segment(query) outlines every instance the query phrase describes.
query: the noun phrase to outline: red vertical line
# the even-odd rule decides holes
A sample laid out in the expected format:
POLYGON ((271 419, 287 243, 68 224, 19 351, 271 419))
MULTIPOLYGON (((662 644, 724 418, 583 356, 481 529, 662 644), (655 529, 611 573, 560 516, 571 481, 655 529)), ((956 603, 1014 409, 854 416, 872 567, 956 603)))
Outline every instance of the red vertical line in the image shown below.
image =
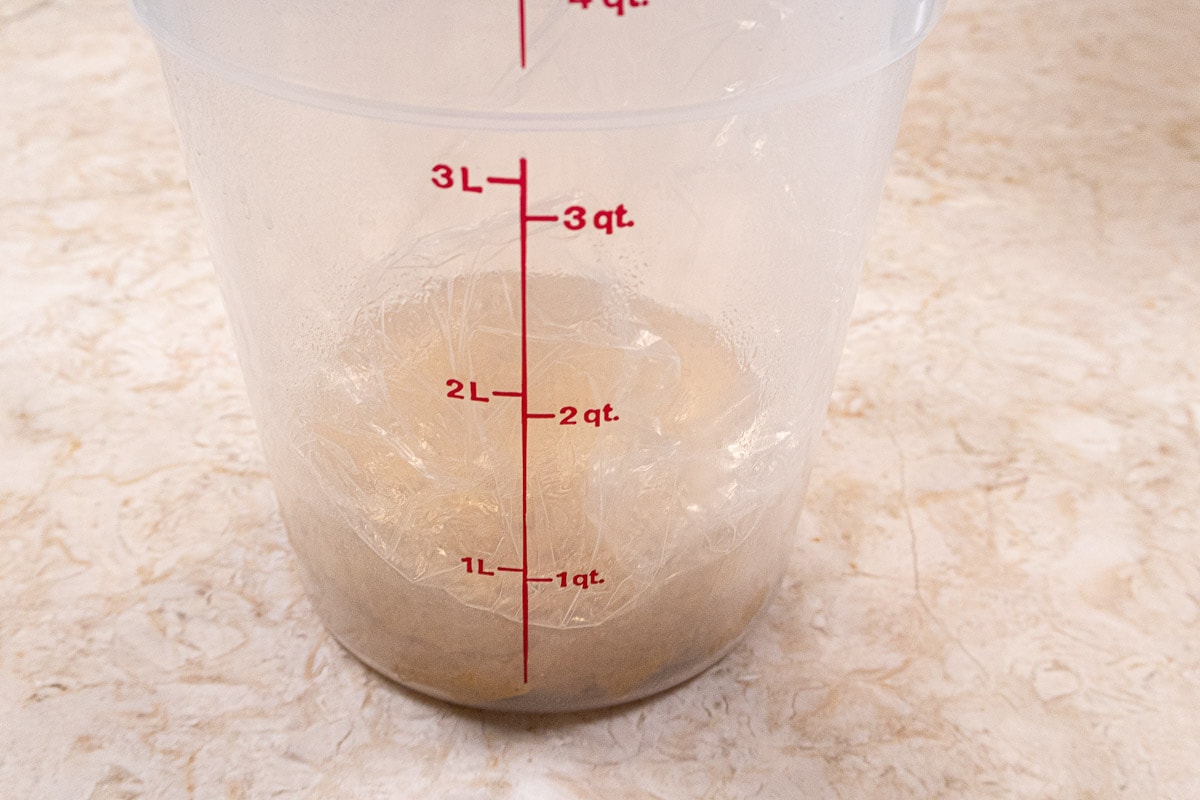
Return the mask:
POLYGON ((523 683, 528 683, 529 645, 529 575, 528 552, 528 422, 529 400, 527 310, 527 247, 528 209, 527 160, 521 157, 519 173, 520 255, 521 361, 521 393, 522 505, 522 623, 523 683))
POLYGON ((518 0, 519 11, 520 61, 523 70, 526 66, 526 53, 525 10, 525 0, 518 0))

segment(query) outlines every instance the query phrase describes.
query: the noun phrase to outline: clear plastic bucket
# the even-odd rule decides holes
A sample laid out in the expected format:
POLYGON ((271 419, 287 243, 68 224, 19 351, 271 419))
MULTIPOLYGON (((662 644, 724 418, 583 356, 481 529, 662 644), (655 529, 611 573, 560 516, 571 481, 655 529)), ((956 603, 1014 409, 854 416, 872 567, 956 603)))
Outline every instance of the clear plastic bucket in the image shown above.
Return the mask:
POLYGON ((552 711, 604 706, 643 697, 691 677, 725 655, 772 597, 784 570, 916 49, 940 13, 942 0, 847 4, 833 0, 482 0, 334 2, 134 0, 134 10, 155 38, 282 513, 313 602, 332 633, 363 661, 404 685, 449 701, 493 709, 552 711))

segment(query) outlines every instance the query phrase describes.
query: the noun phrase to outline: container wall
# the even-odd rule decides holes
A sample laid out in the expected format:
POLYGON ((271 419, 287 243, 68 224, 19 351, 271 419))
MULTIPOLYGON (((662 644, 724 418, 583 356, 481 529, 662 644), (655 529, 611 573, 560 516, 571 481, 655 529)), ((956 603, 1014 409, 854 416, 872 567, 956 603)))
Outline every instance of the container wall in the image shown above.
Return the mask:
POLYGON ((489 115, 530 114, 569 115, 629 115, 727 102, 749 102, 848 83, 904 56, 924 37, 944 5, 944 0, 875 0, 871 2, 830 2, 826 0, 460 0, 433 3, 426 0, 310 0, 301 4, 270 0, 133 0, 134 9, 162 44, 224 78, 288 96, 307 94, 309 104, 352 106, 365 115, 392 116, 424 110, 489 115))
POLYGON ((318 606, 334 633, 364 660, 402 682, 446 699, 498 708, 545 710, 606 705, 654 692, 701 670, 725 653, 775 590, 799 514, 812 446, 821 425, 911 65, 910 57, 845 87, 778 107, 674 124, 587 131, 520 132, 423 126, 357 116, 282 100, 214 77, 164 51, 163 61, 195 191, 212 235, 213 253, 285 521, 318 606), (516 569, 524 562, 533 578, 526 601, 516 569), (528 681, 521 619, 529 616, 528 681), (523 386, 533 418, 521 429, 523 386))

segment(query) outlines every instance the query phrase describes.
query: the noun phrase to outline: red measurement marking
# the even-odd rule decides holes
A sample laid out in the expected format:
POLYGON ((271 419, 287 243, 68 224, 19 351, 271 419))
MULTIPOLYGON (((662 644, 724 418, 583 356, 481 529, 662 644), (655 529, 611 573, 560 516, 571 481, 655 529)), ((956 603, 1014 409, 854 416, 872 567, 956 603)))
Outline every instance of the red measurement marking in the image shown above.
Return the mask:
POLYGON ((482 186, 475 185, 471 185, 470 181, 469 170, 465 166, 461 168, 462 184, 463 191, 468 192, 481 193, 483 190, 482 186))
MULTIPOLYGON (((522 682, 529 683, 529 328, 526 307, 528 300, 529 252, 529 185, 526 161, 522 157, 521 164, 521 247, 521 571, 521 632, 522 682)), ((524 66, 524 0, 521 0, 521 66, 524 66)))
POLYGON ((585 590, 592 586, 604 583, 604 579, 599 576, 598 570, 593 569, 588 573, 579 573, 572 575, 566 571, 557 573, 555 577, 559 579, 561 588, 566 588, 569 584, 585 590))
MULTIPOLYGON (((528 260, 528 224, 530 220, 528 207, 527 159, 520 158, 518 177, 486 176, 486 183, 517 186, 519 190, 519 220, 520 278, 519 287, 521 360, 521 387, 519 392, 492 392, 497 396, 521 397, 521 546, 523 682, 528 684, 529 640, 529 591, 528 560, 528 420, 530 416, 528 406, 529 375, 528 370, 527 282, 528 260)), ((522 66, 524 66, 524 2, 521 0, 520 8, 522 27, 522 66)))
MULTIPOLYGON (((462 394, 465 384, 461 381, 454 379, 448 379, 445 385, 451 388, 446 397, 457 399, 469 399, 462 394)), ((476 381, 469 381, 470 393, 470 400, 477 402, 490 402, 490 398, 478 395, 478 387, 476 381)))
MULTIPOLYGON (((613 413, 613 408, 611 404, 606 404, 602 407, 583 409, 583 423, 599 428, 603 424, 619 421, 620 417, 613 413)), ((565 406, 560 409, 561 418, 560 425, 575 425, 579 424, 574 418, 580 413, 578 408, 571 406, 565 406)))
MULTIPOLYGON (((625 15, 626 5, 631 9, 647 6, 650 0, 603 0, 603 6, 615 11, 617 16, 620 17, 625 15)), ((578 5, 581 9, 586 10, 594 0, 567 0, 570 5, 578 5)))
POLYGON ((468 167, 464 166, 460 167, 461 180, 456 183, 454 168, 446 164, 437 164, 432 169, 434 176, 430 179, 436 187, 442 189, 451 189, 458 185, 464 192, 475 193, 482 193, 483 187, 479 185, 472 185, 468 167))
POLYGON ((524 0, 518 0, 519 31, 520 45, 520 62, 523 69, 526 67, 526 45, 525 22, 525 4, 524 0))
POLYGON ((590 226, 603 231, 608 235, 613 235, 619 229, 634 227, 636 222, 628 217, 629 211, 622 203, 613 208, 609 209, 601 209, 591 213, 584 206, 574 205, 567 208, 563 211, 564 225, 568 230, 577 231, 590 226))
MULTIPOLYGON (((523 683, 529 683, 530 582, 552 583, 557 579, 562 589, 571 586, 585 589, 604 582, 595 569, 584 573, 559 573, 554 577, 529 577, 529 419, 553 420, 562 415, 561 425, 579 425, 575 418, 581 414, 584 423, 597 427, 619 421, 610 404, 581 410, 573 406, 564 406, 558 413, 529 411, 528 265, 528 230, 530 222, 559 222, 560 215, 530 215, 528 208, 528 159, 521 157, 517 176, 485 176, 484 183, 517 186, 519 199, 519 271, 520 339, 520 390, 493 390, 492 397, 520 397, 521 460, 521 567, 495 567, 493 571, 486 570, 483 558, 461 558, 468 574, 493 575, 497 572, 516 572, 522 575, 521 623, 523 683)), ((589 224, 607 234, 634 225, 624 204, 596 211, 590 216, 583 206, 570 206, 564 213, 566 228, 578 231, 589 224)), ((482 185, 471 183, 468 167, 460 167, 457 173, 450 165, 438 164, 433 167, 432 183, 439 189, 459 188, 470 193, 482 192, 482 185)), ((477 383, 450 378, 446 382, 448 398, 489 403, 489 397, 480 394, 477 383), (469 388, 469 397, 463 392, 469 388)), ((520 0, 522 31, 522 63, 524 67, 524 0, 520 0)))
MULTIPOLYGON (((522 621, 523 683, 528 683, 529 641, 529 585, 528 562, 528 430, 529 408, 527 302, 527 253, 528 203, 527 160, 522 157, 519 162, 520 273, 521 351, 521 407, 522 493, 522 621)), ((522 0, 521 12, 522 20, 522 64, 524 67, 524 4, 522 0)))
POLYGON ((484 560, 481 558, 474 559, 475 567, 473 570, 472 566, 472 558, 466 557, 459 560, 466 565, 466 572, 473 574, 478 574, 488 576, 496 574, 492 571, 487 571, 484 566, 484 560))

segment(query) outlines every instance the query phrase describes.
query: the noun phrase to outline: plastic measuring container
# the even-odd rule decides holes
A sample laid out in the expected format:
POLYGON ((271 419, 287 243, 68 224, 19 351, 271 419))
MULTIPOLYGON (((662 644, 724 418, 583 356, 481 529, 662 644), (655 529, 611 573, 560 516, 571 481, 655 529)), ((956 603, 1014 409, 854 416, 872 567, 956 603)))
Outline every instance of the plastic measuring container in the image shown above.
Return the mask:
POLYGON ((449 701, 493 709, 548 711, 604 706, 643 697, 693 676, 722 657, 769 601, 781 579, 802 503, 812 446, 821 424, 917 46, 941 12, 943 0, 359 0, 236 0, 133 0, 134 10, 156 41, 284 521, 313 601, 330 631, 364 662, 404 685, 449 701))

